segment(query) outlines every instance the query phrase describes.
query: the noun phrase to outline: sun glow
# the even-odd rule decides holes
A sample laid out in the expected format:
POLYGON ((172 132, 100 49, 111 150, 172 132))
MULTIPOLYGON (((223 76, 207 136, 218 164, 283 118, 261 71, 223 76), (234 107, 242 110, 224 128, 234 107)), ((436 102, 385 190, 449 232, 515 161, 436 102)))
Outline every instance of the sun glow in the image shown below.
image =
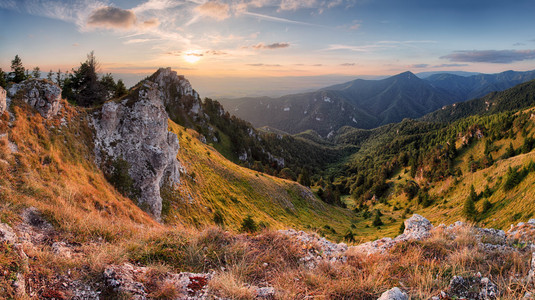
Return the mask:
POLYGON ((201 59, 202 55, 202 54, 194 52, 188 52, 184 54, 183 59, 187 62, 192 64, 197 62, 201 59))

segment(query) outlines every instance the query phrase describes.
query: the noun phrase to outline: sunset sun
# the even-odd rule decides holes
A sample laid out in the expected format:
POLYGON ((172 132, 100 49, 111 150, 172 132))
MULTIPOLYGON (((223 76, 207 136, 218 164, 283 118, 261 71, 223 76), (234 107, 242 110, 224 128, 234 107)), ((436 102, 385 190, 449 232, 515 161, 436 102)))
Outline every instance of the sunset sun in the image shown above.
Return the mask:
POLYGON ((192 52, 187 52, 183 57, 183 59, 187 62, 192 64, 197 62, 201 59, 202 55, 203 54, 192 52))

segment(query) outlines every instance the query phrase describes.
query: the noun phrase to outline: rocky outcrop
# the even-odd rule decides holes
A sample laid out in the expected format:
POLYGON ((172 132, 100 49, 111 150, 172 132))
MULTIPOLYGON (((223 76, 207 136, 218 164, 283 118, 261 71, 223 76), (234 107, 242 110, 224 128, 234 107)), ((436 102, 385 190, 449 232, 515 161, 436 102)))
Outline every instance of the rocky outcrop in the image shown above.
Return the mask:
POLYGON ((45 118, 50 118, 56 115, 60 111, 61 88, 47 80, 41 79, 30 79, 14 85, 8 90, 8 97, 11 99, 20 99, 34 108, 45 118))
POLYGON ((141 207, 144 207, 158 219, 161 217, 162 201, 160 194, 160 188, 167 184, 172 186, 179 183, 179 175, 180 165, 176 157, 179 147, 177 135, 168 131, 168 116, 159 84, 149 81, 145 81, 120 102, 109 101, 103 105, 101 110, 93 117, 93 125, 95 129, 95 152, 98 164, 102 166, 111 174, 120 166, 116 162, 126 162, 127 172, 133 183, 133 191, 141 207))
POLYGON ((393 239, 388 237, 365 243, 351 247, 352 251, 360 252, 365 254, 382 253, 391 248, 398 243, 410 240, 421 240, 429 237, 433 228, 432 223, 422 216, 417 214, 415 214, 404 222, 405 228, 403 234, 400 235, 393 239))
POLYGON ((382 294, 378 300, 408 300, 408 298, 407 294, 402 291, 397 287, 395 287, 391 289, 387 291, 386 291, 382 294))
POLYGON ((7 109, 7 94, 6 90, 4 90, 1 86, 0 88, 0 115, 4 113, 7 109))
POLYGON ((498 299, 499 293, 496 285, 486 277, 482 277, 479 273, 475 276, 467 277, 455 276, 451 279, 450 283, 446 291, 442 291, 440 295, 432 298, 435 299, 464 299, 485 300, 498 299))
POLYGON ((317 267, 320 262, 344 262, 348 259, 345 255, 349 247, 344 243, 334 243, 329 241, 323 237, 320 237, 316 234, 307 233, 303 231, 298 231, 291 229, 286 230, 279 230, 279 232, 302 243, 302 248, 304 252, 304 256, 300 260, 304 263, 306 268, 312 269, 317 267))
POLYGON ((150 290, 167 288, 168 292, 173 295, 172 299, 210 299, 213 297, 208 297, 208 281, 212 278, 213 274, 209 273, 174 273, 168 272, 161 274, 157 274, 146 267, 139 267, 126 263, 122 265, 110 265, 104 271, 103 276, 107 296, 111 299, 121 295, 129 295, 130 299, 139 299, 137 300, 151 299, 150 294, 150 290), (151 284, 151 289, 146 286, 151 284))

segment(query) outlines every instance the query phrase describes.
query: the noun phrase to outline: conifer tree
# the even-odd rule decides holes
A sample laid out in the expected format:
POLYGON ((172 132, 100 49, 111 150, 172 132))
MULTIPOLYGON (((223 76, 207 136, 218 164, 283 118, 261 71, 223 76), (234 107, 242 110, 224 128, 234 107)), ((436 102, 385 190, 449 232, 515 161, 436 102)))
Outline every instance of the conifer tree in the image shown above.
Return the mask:
POLYGON ((14 59, 11 62, 11 68, 12 72, 9 75, 9 80, 14 82, 15 83, 19 83, 26 79, 25 71, 26 71, 22 63, 22 61, 18 55, 16 55, 14 59))
POLYGON ((475 221, 477 216, 477 211, 475 207, 475 203, 471 196, 468 196, 464 204, 463 211, 463 213, 466 218, 467 219, 471 221, 475 221))

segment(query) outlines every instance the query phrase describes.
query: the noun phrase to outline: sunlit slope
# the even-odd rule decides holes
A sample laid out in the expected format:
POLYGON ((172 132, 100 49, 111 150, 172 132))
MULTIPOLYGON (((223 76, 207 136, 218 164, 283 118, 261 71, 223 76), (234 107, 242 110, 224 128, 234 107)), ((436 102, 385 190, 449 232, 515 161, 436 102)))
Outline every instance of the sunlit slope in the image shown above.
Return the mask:
POLYGON ((262 222, 272 228, 294 227, 300 229, 322 229, 326 224, 335 229, 336 235, 331 231, 325 233, 334 237, 345 233, 350 227, 354 214, 348 210, 328 205, 317 199, 311 191, 294 182, 271 176, 238 166, 225 158, 210 146, 204 144, 197 139, 197 133, 169 121, 170 130, 178 135, 181 148, 177 156, 184 169, 181 179, 181 184, 177 192, 164 195, 164 221, 171 223, 188 223, 196 225, 214 224, 213 217, 216 211, 221 212, 224 217, 225 227, 232 229, 239 229, 241 222, 248 214, 258 223, 262 222))
MULTIPOLYGON (((476 212, 475 220, 470 220, 482 226, 508 230, 511 224, 526 222, 535 215, 535 150, 524 153, 520 153, 526 140, 535 136, 535 121, 532 116, 525 123, 515 124, 511 130, 511 134, 505 138, 496 140, 484 135, 472 142, 468 147, 460 148, 460 139, 456 141, 459 153, 455 160, 453 168, 460 170, 462 174, 436 181, 430 183, 420 176, 410 177, 410 167, 400 168, 396 170, 388 180, 389 188, 385 201, 368 201, 369 210, 372 214, 365 219, 362 212, 356 214, 358 218, 356 234, 361 235, 366 231, 370 235, 378 237, 385 235, 393 236, 398 233, 401 224, 407 215, 414 213, 422 214, 436 225, 442 223, 449 224, 461 220, 468 221, 464 212, 465 202, 469 196, 472 184, 478 197, 475 202, 476 212), (430 204, 419 203, 417 195, 410 200, 403 189, 409 181, 416 181, 422 188, 427 186, 430 199, 430 204), (482 161, 485 156, 485 150, 487 142, 492 150, 490 154, 495 160, 490 166, 481 168, 472 172, 470 168, 470 161, 482 161), (372 226, 374 209, 378 209, 384 214, 381 218, 384 224, 378 227, 372 226), (519 175, 517 182, 507 189, 506 182, 511 178, 511 170, 521 174, 522 170, 527 170, 524 176, 519 175), (508 158, 503 157, 511 145, 517 151, 516 155, 508 158)), ((530 115, 535 110, 529 109, 516 114, 530 115)), ((352 207, 353 200, 348 196, 345 201, 352 207)))
POLYGON ((24 103, 12 103, 14 119, 10 123, 8 113, 4 114, 0 131, 0 221, 15 224, 20 217, 19 213, 25 208, 34 207, 44 214, 48 220, 60 230, 72 234, 73 239, 79 241, 100 237, 112 240, 139 226, 160 226, 129 199, 124 197, 113 188, 93 162, 92 132, 87 123, 87 115, 64 102, 59 115, 49 120, 44 119, 24 103))

